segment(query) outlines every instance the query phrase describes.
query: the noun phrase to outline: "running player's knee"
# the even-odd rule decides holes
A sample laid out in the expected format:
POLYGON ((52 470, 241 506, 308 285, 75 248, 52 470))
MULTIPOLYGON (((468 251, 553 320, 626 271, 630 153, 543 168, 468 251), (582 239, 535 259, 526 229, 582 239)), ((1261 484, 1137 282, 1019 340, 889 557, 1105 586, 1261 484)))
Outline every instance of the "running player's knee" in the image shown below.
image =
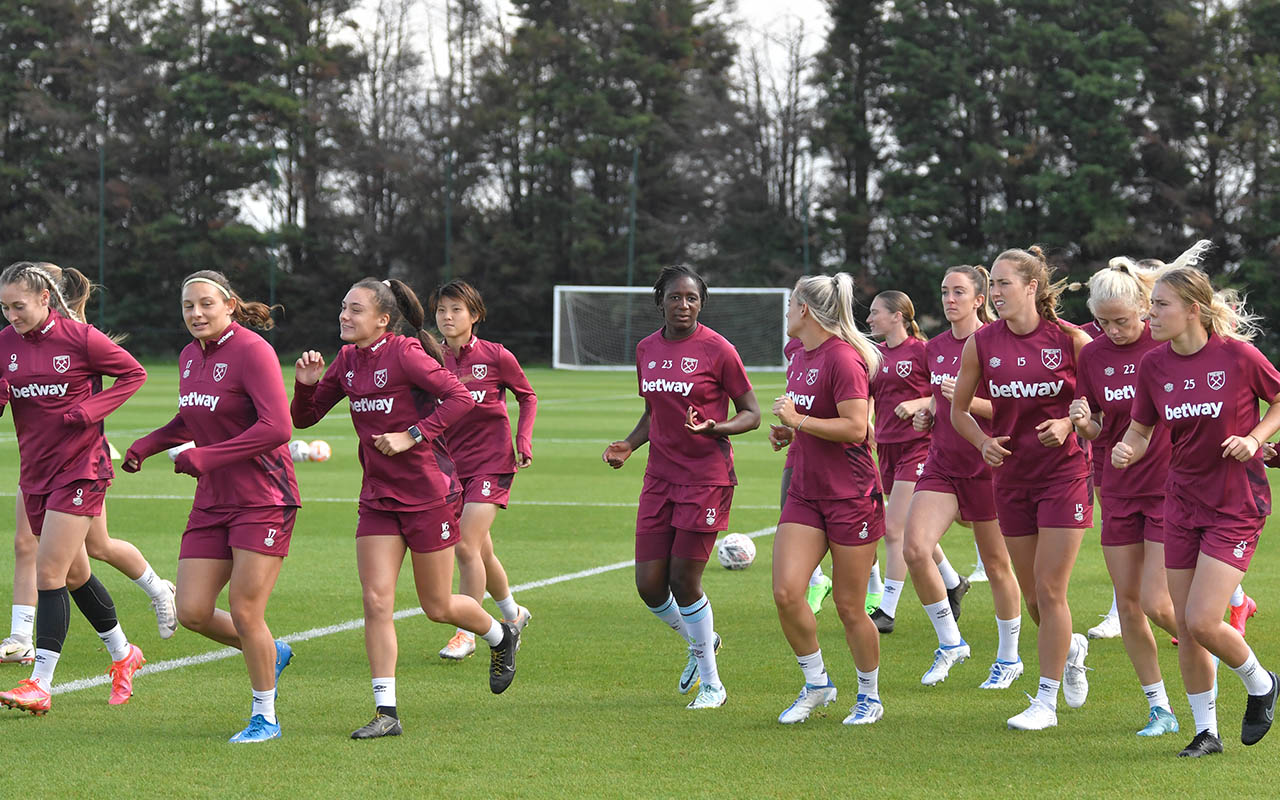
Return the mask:
POLYGON ((903 556, 910 570, 916 571, 933 565, 932 555, 933 547, 926 547, 921 537, 913 535, 907 535, 903 544, 903 556))
POLYGON ((1199 609, 1187 611, 1186 626, 1193 637, 1203 645, 1213 636, 1224 623, 1220 614, 1215 614, 1199 609))
POLYGON ((381 619, 390 618, 394 611, 394 591, 389 592, 366 588, 362 595, 364 614, 366 619, 381 619))
POLYGON ((430 621, 437 623, 449 623, 453 622, 449 610, 450 603, 446 600, 429 600, 422 603, 423 610, 430 621))
POLYGON ((775 604, 780 608, 789 608, 807 604, 806 594, 807 584, 801 582, 798 586, 785 585, 777 583, 773 586, 773 593, 775 604))
POLYGON ((843 625, 847 628, 856 624, 864 619, 868 619, 865 607, 865 600, 855 602, 852 598, 834 597, 834 602, 838 615, 843 625))
POLYGON ((179 593, 176 604, 177 617, 180 624, 186 629, 199 632, 205 629, 213 613, 213 607, 185 600, 179 593))
POLYGON ((468 540, 469 537, 463 537, 455 544, 455 556, 459 563, 469 565, 481 559, 481 553, 480 542, 474 539, 468 540))
POLYGON ((91 558, 100 561, 106 561, 109 554, 109 549, 106 541, 102 541, 96 539, 86 539, 85 544, 87 554, 91 558))

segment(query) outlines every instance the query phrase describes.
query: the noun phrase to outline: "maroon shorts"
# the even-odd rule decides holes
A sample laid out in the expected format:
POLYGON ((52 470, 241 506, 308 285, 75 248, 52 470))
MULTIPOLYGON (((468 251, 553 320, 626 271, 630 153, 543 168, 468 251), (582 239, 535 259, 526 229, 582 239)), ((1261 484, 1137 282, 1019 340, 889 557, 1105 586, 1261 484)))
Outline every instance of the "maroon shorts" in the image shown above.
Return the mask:
POLYGON ((1172 494, 1166 497, 1164 530, 1165 552, 1165 565, 1167 569, 1191 569, 1195 567, 1198 557, 1202 553, 1242 571, 1246 571, 1254 553, 1265 518, 1245 518, 1218 516, 1209 525, 1196 518, 1195 509, 1182 503, 1172 494))
POLYGON ((715 549, 717 536, 716 532, 697 532, 675 529, 668 529, 664 531, 648 532, 636 532, 635 561, 642 562, 674 558, 679 558, 706 563, 715 549))
POLYGON ((959 516, 961 520, 968 522, 979 522, 997 519, 993 482, 989 476, 984 476, 969 478, 953 478, 931 470, 927 462, 924 471, 916 482, 914 492, 928 491, 954 495, 957 500, 959 516))
POLYGON ((514 473, 506 474, 482 474, 461 479, 464 503, 484 503, 496 505, 504 509, 508 507, 511 486, 513 482, 514 473))
POLYGON ((373 536, 401 536, 411 551, 418 553, 434 552, 455 545, 460 537, 459 517, 460 507, 459 497, 430 508, 398 511, 374 509, 364 504, 359 504, 356 537, 373 536))
POLYGON ((1088 529, 1093 525, 1093 500, 1090 477, 1080 477, 1065 482, 1033 487, 1002 487, 996 484, 994 491, 997 514, 1003 536, 1010 537, 1035 535, 1043 528, 1059 528, 1088 529))
POLYGON ((40 536, 46 511, 54 511, 76 516, 93 517, 100 516, 103 512, 106 491, 111 482, 109 479, 92 480, 88 479, 70 482, 67 486, 57 488, 44 495, 34 495, 23 493, 24 509, 34 535, 40 536))
POLYGON ((639 496, 636 527, 637 534, 660 533, 676 530, 698 533, 715 533, 727 530, 734 486, 681 485, 646 476, 639 496))
POLYGON ((179 559, 194 558, 232 560, 232 548, 281 557, 287 556, 298 508, 294 507, 271 506, 267 507, 251 507, 226 511, 212 511, 193 508, 180 544, 179 559))
POLYGON ((1101 500, 1101 515, 1102 519, 1101 544, 1105 547, 1136 545, 1146 542, 1164 543, 1164 496, 1157 495, 1133 498, 1106 496, 1101 500))
POLYGON ((791 493, 787 498, 778 524, 793 523, 815 528, 824 531, 829 542, 844 546, 857 546, 875 543, 885 535, 884 503, 881 496, 849 498, 808 500, 791 493))
POLYGON ((895 482, 900 481, 915 483, 924 470, 929 449, 929 439, 919 439, 898 443, 876 443, 876 453, 882 486, 885 493, 890 493, 895 482))

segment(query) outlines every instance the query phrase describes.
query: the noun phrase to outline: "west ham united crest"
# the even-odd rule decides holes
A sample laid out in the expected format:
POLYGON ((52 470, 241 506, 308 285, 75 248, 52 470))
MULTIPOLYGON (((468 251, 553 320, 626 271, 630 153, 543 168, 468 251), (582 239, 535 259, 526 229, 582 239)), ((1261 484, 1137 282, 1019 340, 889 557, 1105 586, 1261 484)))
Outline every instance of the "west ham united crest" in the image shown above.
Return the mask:
POLYGON ((806 382, 809 386, 815 384, 818 377, 819 371, 818 369, 809 369, 806 375, 806 382))
POLYGON ((912 362, 908 361, 899 361, 896 365, 896 370, 899 377, 906 378, 912 373, 912 362))
POLYGON ((1042 349, 1041 354, 1042 364, 1047 368, 1051 370, 1057 369, 1062 363, 1062 350, 1059 348, 1042 349))
POLYGON ((382 388, 386 386, 388 379, 388 370, 384 368, 375 371, 373 376, 375 385, 379 388, 382 388))
POLYGON ((1225 386, 1225 371, 1212 371, 1207 373, 1207 384, 1211 390, 1219 391, 1225 386))
POLYGON ((225 376, 227 372, 228 364, 224 363, 215 363, 212 377, 215 382, 220 382, 225 376))
POLYGON ((56 372, 60 373, 64 373, 69 369, 71 361, 69 355, 58 355, 53 357, 53 367, 56 372))
POLYGON ((480 380, 484 379, 487 375, 487 364, 476 364, 472 366, 472 374, 475 379, 480 380))
POLYGON ((682 357, 681 366, 682 371, 687 374, 691 374, 696 370, 698 362, 697 358, 682 357))

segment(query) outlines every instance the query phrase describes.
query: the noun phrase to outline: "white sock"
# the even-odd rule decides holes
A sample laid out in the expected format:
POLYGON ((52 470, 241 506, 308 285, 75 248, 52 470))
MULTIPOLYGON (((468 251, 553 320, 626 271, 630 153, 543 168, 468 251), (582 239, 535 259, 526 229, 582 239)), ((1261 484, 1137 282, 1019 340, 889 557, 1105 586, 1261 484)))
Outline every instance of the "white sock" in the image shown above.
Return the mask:
POLYGON ((1238 584, 1230 599, 1230 605, 1233 607, 1238 607, 1244 604, 1245 594, 1242 585, 1238 584))
POLYGON ((878 562, 873 562, 868 580, 867 589, 868 594, 878 594, 884 592, 884 585, 882 581, 878 562))
POLYGON ((688 632, 693 654, 698 662, 700 679, 708 686, 721 686, 713 644, 714 634, 714 618, 711 605, 705 594, 691 605, 680 607, 680 613, 684 621, 685 628, 688 632))
POLYGON ((493 648, 501 644, 504 637, 504 631, 499 621, 491 617, 491 624, 489 630, 483 635, 483 639, 493 648))
POLYGON ((372 678, 372 685, 375 707, 396 707, 396 679, 393 677, 385 678, 372 678))
POLYGON ((946 647, 959 645, 963 641, 952 613, 947 599, 923 607, 933 625, 939 641, 939 645, 946 647))
POLYGON ((812 586, 816 585, 821 582, 824 576, 821 565, 818 565, 814 570, 809 580, 809 585, 812 586))
POLYGON ((97 634, 110 652, 113 661, 119 661, 125 658, 130 652, 129 642, 119 623, 109 631, 97 634))
POLYGON ((1056 711, 1058 692, 1061 681, 1041 676, 1040 675, 1038 687, 1037 699, 1056 711))
POLYGON ((1008 662, 1015 662, 1019 660, 1019 640, 1021 616, 1006 620, 997 618, 997 624, 999 636, 999 641, 997 655, 997 660, 1008 662))
POLYGON ((1254 652, 1250 647, 1248 657, 1240 666, 1231 668, 1241 679, 1245 686, 1247 693, 1251 695, 1261 695, 1269 693, 1272 688, 1272 680, 1268 671, 1262 668, 1254 652))
POLYGON ((1159 681, 1153 684, 1141 686, 1148 701, 1150 709, 1161 708, 1171 711, 1170 702, 1167 695, 1163 681, 1159 681))
POLYGON ((12 608, 11 617, 11 636, 30 642, 33 637, 36 607, 32 606, 14 604, 12 608))
POLYGON ((519 608, 512 594, 503 600, 496 600, 495 602, 503 616, 503 619, 509 621, 515 621, 519 613, 519 608))
POLYGON ((60 652, 36 648, 31 679, 47 691, 51 690, 53 676, 60 656, 60 652))
POLYGON ((948 590, 954 589, 960 585, 960 577, 944 554, 942 561, 937 564, 938 569, 948 590))
POLYGON ((648 607, 651 612, 675 631, 688 643, 693 643, 690 635, 686 629, 677 604, 673 596, 669 593, 665 602, 660 607, 648 607))
POLYGON ((895 617, 903 586, 905 582, 892 580, 885 580, 882 599, 879 607, 883 612, 891 617, 895 617))
POLYGON ((816 686, 825 686, 829 684, 830 680, 825 668, 821 650, 820 649, 814 653, 806 656, 797 656, 797 661, 803 673, 807 685, 816 686))
POLYGON ((148 562, 145 568, 143 574, 133 582, 145 591, 152 600, 163 599, 168 592, 167 588, 148 562))
POLYGON ((1216 737, 1218 732, 1216 709, 1215 691, 1210 690, 1205 692, 1194 694, 1188 693, 1187 696, 1192 712, 1197 734, 1206 730, 1216 737))
POLYGON ((1109 611, 1108 616, 1114 617, 1118 616, 1118 610, 1115 591, 1113 590, 1112 603, 1109 611))
POLYGON ((252 695, 252 704, 251 715, 261 715, 270 723, 277 723, 275 704, 276 692, 274 688, 270 690, 262 691, 253 690, 252 695))
POLYGON ((864 672, 857 669, 858 685, 858 694, 865 695, 868 699, 879 700, 878 685, 878 673, 879 667, 869 672, 864 672))

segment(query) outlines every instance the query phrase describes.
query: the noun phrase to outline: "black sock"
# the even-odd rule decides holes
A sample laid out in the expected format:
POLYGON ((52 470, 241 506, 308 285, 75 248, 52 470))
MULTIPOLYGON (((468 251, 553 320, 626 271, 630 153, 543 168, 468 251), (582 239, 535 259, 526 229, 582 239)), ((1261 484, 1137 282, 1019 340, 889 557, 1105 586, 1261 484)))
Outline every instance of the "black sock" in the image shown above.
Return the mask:
POLYGON ((117 626, 118 621, 113 601, 107 589, 93 574, 81 587, 70 591, 70 596, 75 602, 81 612, 99 634, 107 633, 117 626))
POLYGON ((380 715, 398 719, 396 706, 380 706, 376 706, 375 712, 380 715))
POLYGON ((66 638, 69 626, 69 613, 70 603, 66 586, 51 590, 39 590, 36 614, 36 631, 35 644, 36 648, 60 653, 66 638))

